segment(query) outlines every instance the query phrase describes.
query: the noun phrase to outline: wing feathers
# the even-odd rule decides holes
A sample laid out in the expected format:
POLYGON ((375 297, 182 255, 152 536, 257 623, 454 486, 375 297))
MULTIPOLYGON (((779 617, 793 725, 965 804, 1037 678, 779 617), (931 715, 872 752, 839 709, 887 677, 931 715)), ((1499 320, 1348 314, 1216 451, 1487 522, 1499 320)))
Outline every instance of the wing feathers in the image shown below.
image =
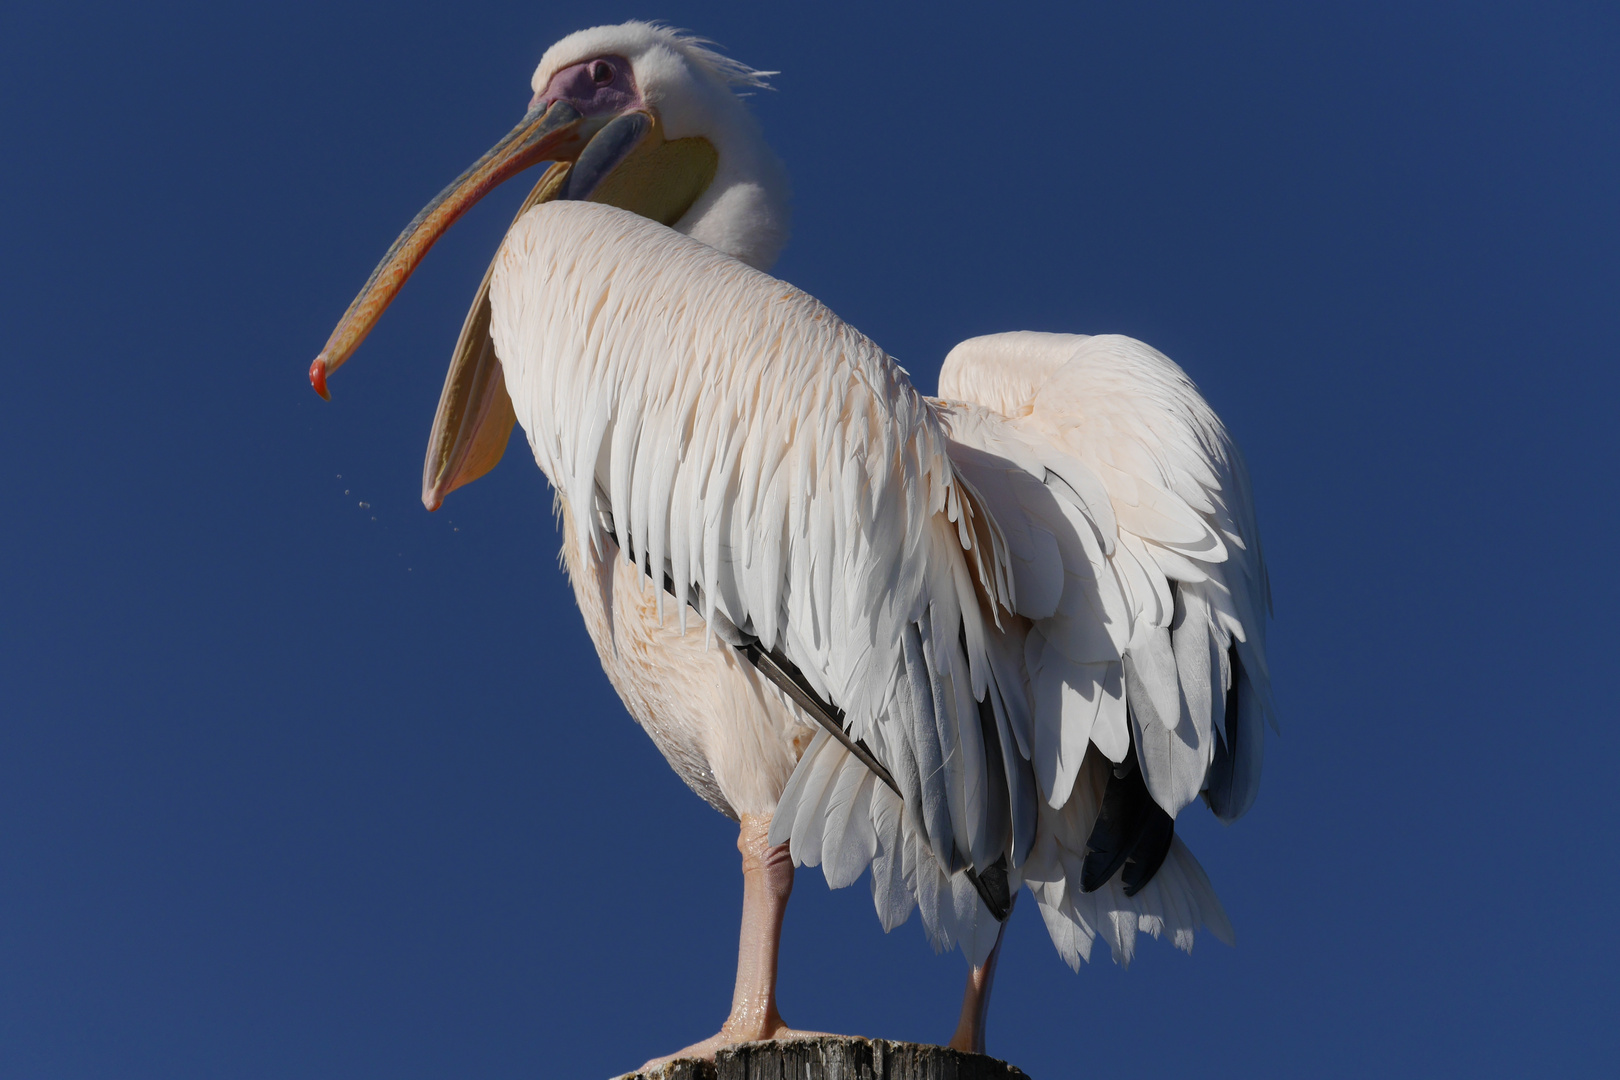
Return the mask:
MULTIPOLYGON (((1030 756, 1041 793, 1042 821, 1084 799, 1081 764, 1088 742, 1110 761, 1130 763, 1132 744, 1144 806, 1132 819, 1136 832, 1110 840, 1106 828, 1070 855, 1077 886, 1089 850, 1091 893, 1073 899, 1047 883, 1038 891, 1055 943, 1072 963, 1088 953, 1090 936, 1061 930, 1064 919, 1078 919, 1128 958, 1134 933, 1194 923, 1219 908, 1199 870, 1196 879, 1184 866, 1169 822, 1201 792, 1224 821, 1244 813, 1258 789, 1265 719, 1275 723, 1264 662, 1264 619, 1271 602, 1244 464, 1226 432, 1179 368, 1143 344, 1117 336, 1061 340, 1040 335, 1006 335, 968 341, 953 351, 940 385, 954 398, 967 400, 946 413, 957 468, 972 474, 1007 539, 1014 572, 1013 610, 1029 620, 1023 652, 1032 701, 1030 756), (1086 905, 1116 889, 1146 902, 1138 921, 1086 905), (1022 474, 1040 478, 1044 497, 1010 478, 1022 474), (1159 876, 1175 897, 1154 899, 1159 876), (1144 843, 1141 859, 1116 849, 1144 843)), ((1038 875, 1041 845, 1037 836, 1028 872, 1038 875)), ((1190 930, 1175 930, 1177 945, 1190 946, 1190 930)))
POLYGON ((1127 960, 1139 930, 1187 935, 1219 906, 1167 827, 1136 835, 1144 855, 1085 894, 1077 878, 1105 785, 1086 762, 1137 760, 1151 801, 1173 815, 1201 790, 1223 819, 1253 803, 1271 704, 1262 643, 1269 593, 1242 463, 1224 430, 1177 367, 1129 338, 1022 335, 1010 354, 1023 368, 998 368, 994 346, 978 368, 1004 411, 926 403, 886 354, 804 294, 648 220, 592 203, 552 202, 531 209, 507 236, 492 279, 493 333, 515 407, 540 466, 579 510, 580 544, 603 551, 603 525, 656 583, 667 576, 681 620, 693 595, 710 625, 725 620, 787 656, 895 777, 903 802, 825 733, 818 733, 783 793, 771 833, 841 886, 871 866, 874 903, 887 929, 920 907, 931 941, 980 957, 994 940, 994 920, 965 874, 1005 860, 1011 878, 1027 876, 1063 956, 1076 964, 1100 933, 1127 960))

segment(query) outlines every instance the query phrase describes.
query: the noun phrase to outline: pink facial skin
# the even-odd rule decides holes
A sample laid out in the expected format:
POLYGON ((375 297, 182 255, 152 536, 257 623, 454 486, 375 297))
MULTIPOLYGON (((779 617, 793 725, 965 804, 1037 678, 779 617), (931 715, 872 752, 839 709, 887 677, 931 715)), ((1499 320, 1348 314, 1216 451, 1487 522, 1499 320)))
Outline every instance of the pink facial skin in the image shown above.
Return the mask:
POLYGON ((629 62, 623 56, 607 55, 588 60, 557 71, 544 89, 531 100, 530 108, 564 99, 586 117, 620 114, 641 105, 641 98, 633 78, 629 62))

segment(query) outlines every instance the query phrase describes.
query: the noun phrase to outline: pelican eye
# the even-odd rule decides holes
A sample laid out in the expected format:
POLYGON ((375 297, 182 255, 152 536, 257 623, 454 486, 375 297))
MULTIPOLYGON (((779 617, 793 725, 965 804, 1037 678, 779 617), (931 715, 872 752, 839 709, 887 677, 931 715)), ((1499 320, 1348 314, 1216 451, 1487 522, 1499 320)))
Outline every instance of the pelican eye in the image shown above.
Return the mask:
POLYGON ((589 68, 589 73, 595 85, 606 85, 612 82, 615 76, 614 67, 604 61, 599 60, 592 63, 589 68))

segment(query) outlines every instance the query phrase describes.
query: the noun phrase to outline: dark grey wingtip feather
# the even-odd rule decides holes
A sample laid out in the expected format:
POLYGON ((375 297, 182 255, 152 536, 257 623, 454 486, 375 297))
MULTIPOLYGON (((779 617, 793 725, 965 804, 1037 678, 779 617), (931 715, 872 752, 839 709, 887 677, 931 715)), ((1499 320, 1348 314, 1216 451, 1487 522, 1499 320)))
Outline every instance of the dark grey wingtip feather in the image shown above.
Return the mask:
POLYGON ((1203 797, 1215 816, 1224 823, 1231 823, 1250 809, 1257 793, 1264 748, 1264 710, 1256 686, 1242 663, 1239 648, 1234 644, 1229 652, 1231 683, 1226 696, 1224 731, 1217 731, 1214 755, 1203 797))
POLYGON ((1010 915, 1012 904, 1005 855, 987 868, 977 874, 970 866, 964 871, 991 913, 1000 922, 1004 922, 1010 915))
POLYGON ((1093 892, 1104 885, 1122 867, 1132 848, 1138 832, 1145 802, 1152 802, 1132 757, 1127 759, 1133 766, 1124 778, 1111 772, 1093 828, 1087 840, 1087 852, 1082 863, 1081 888, 1084 893, 1093 892))
POLYGON ((1124 763, 1111 771, 1096 821, 1087 842, 1088 851, 1082 863, 1080 888, 1086 893, 1095 892, 1120 872, 1127 897, 1132 897, 1150 882, 1167 857, 1173 837, 1174 821, 1152 798, 1136 760, 1134 741, 1124 763))
POLYGON ((1174 820, 1161 808, 1151 801, 1138 839, 1120 872, 1123 891, 1127 897, 1133 897, 1153 879, 1168 855, 1174 835, 1174 820))

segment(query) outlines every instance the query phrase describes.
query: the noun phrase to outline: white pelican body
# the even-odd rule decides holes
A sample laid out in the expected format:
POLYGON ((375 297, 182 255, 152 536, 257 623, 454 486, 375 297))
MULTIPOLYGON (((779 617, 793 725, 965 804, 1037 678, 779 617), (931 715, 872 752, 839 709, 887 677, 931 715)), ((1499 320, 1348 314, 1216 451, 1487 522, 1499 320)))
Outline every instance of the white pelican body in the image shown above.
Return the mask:
MULTIPOLYGON (((872 864, 879 913, 892 926, 919 902, 932 939, 983 963, 995 941, 996 924, 959 868, 1016 856, 1013 872, 1031 884, 1064 958, 1077 965, 1098 931, 1126 958, 1136 930, 1167 931, 1186 949, 1200 923, 1231 934, 1212 890, 1185 846, 1173 840, 1165 866, 1133 899, 1116 879, 1082 893, 1078 872, 1111 764, 1131 748, 1127 685, 1141 683, 1135 717, 1149 791, 1178 811, 1202 791, 1214 761, 1233 644, 1260 671, 1258 646, 1240 640, 1264 590, 1246 505, 1227 510, 1243 486, 1224 433, 1175 365, 1130 339, 1019 335, 966 343, 951 356, 942 389, 999 406, 926 402, 884 353, 809 297, 736 261, 620 210, 554 202, 531 209, 506 238, 492 280, 495 340, 518 416, 538 462, 568 507, 567 558, 586 611, 606 592, 632 621, 622 631, 588 613, 605 664, 636 714, 672 759, 724 742, 705 762, 720 790, 774 787, 778 757, 813 728, 706 634, 683 593, 785 653, 898 775, 904 755, 934 753, 934 777, 918 768, 915 816, 838 743, 818 733, 773 832, 840 886, 872 864), (931 733, 907 729, 894 700, 907 694, 906 626, 946 624, 919 648, 925 675, 947 691, 931 733), (699 708, 682 693, 650 699, 676 658, 716 688, 699 708), (990 777, 984 747, 992 740, 1022 760, 990 777), (977 700, 993 690, 1006 715, 983 725, 977 700), (639 568, 663 567, 674 596, 639 568), (753 724, 744 755, 733 755, 739 731, 753 724)), ((1254 769, 1239 775, 1239 801, 1252 798, 1254 769)))
POLYGON ((572 505, 559 489, 565 562, 582 616, 609 679, 629 710, 682 780, 716 809, 739 821, 745 816, 769 818, 798 761, 818 729, 735 649, 715 648, 689 610, 684 633, 668 599, 608 537, 600 537, 601 549, 583 543, 572 505))
POLYGON ((589 632, 613 685, 677 772, 699 795, 740 821, 746 897, 733 1012, 719 1034, 682 1052, 703 1054, 744 1039, 794 1036, 774 1007, 776 948, 795 863, 819 865, 834 888, 869 872, 876 909, 887 930, 918 910, 935 948, 960 946, 973 967, 954 1046, 982 1050, 990 976, 1010 902, 1027 885, 1063 958, 1077 969, 1099 935, 1126 962, 1143 930, 1189 950, 1200 926, 1229 942, 1232 930, 1202 869, 1173 832, 1174 818, 1200 794, 1223 821, 1245 812, 1256 792, 1270 703, 1262 637, 1269 598, 1244 464, 1225 430, 1179 367, 1142 343, 1113 335, 1004 334, 962 342, 944 362, 939 399, 925 399, 884 352, 809 296, 763 273, 786 239, 786 178, 731 89, 762 79, 672 30, 634 23, 573 34, 546 53, 525 121, 422 213, 386 256, 310 370, 317 390, 353 350, 426 247, 486 188, 532 160, 556 159, 504 241, 464 330, 435 422, 423 490, 429 507, 494 464, 515 418, 560 501, 565 561, 589 632))

